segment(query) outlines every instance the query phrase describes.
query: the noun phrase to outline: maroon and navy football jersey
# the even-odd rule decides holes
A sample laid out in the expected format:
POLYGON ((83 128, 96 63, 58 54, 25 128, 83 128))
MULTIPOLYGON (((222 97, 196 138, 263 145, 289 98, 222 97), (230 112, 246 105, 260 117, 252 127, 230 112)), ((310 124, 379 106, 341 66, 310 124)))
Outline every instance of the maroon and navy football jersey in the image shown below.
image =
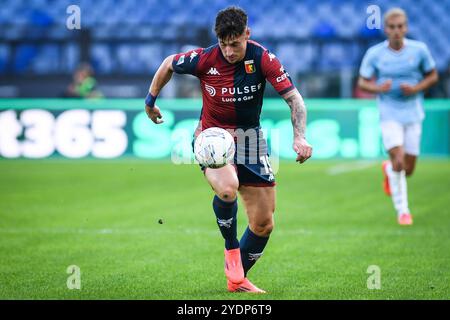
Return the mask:
POLYGON ((260 117, 266 81, 267 79, 281 96, 295 88, 290 77, 274 54, 254 41, 248 41, 245 57, 242 61, 232 64, 225 60, 218 44, 207 48, 200 48, 184 53, 177 54, 172 63, 174 71, 180 74, 190 74, 199 78, 201 86, 203 101, 203 105, 200 119, 202 124, 202 130, 212 127, 219 127, 227 129, 243 128, 241 129, 256 128, 260 126, 260 117))

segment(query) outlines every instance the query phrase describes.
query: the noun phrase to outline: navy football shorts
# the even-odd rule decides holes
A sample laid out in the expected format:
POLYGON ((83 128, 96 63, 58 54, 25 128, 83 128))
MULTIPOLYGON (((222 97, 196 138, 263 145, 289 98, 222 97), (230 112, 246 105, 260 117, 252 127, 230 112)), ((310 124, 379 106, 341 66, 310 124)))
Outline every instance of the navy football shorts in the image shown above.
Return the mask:
MULTIPOLYGON (((248 138, 244 139, 235 139, 235 143, 236 151, 234 157, 234 162, 231 164, 235 167, 238 177, 239 185, 262 187, 272 187, 276 185, 275 181, 275 177, 270 164, 267 143, 262 134, 262 131, 258 129, 257 131, 258 139, 252 139, 248 138), (241 141, 246 141, 242 143, 241 141)), ((203 173, 207 168, 201 165, 200 166, 203 173)), ((195 139, 194 139, 192 145, 193 147, 195 139)))

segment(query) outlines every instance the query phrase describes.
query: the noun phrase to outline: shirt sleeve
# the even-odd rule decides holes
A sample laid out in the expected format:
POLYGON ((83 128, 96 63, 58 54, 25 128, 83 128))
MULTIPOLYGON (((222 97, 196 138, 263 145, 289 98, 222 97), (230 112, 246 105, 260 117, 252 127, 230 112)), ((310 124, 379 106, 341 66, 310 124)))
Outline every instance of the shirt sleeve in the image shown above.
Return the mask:
POLYGON ((176 54, 172 62, 172 65, 175 73, 182 74, 189 74, 197 76, 197 67, 200 57, 203 53, 203 48, 200 48, 183 53, 176 54))
POLYGON ((373 50, 369 49, 364 56, 361 64, 359 72, 360 76, 364 78, 369 79, 373 77, 375 73, 374 58, 373 50))
POLYGON ((279 94, 282 95, 296 88, 295 87, 290 76, 281 64, 277 57, 274 54, 267 50, 265 50, 262 56, 261 66, 263 74, 265 77, 279 94))
POLYGON ((421 63, 421 67, 423 72, 426 73, 431 72, 436 66, 436 64, 427 46, 425 44, 422 51, 421 63))

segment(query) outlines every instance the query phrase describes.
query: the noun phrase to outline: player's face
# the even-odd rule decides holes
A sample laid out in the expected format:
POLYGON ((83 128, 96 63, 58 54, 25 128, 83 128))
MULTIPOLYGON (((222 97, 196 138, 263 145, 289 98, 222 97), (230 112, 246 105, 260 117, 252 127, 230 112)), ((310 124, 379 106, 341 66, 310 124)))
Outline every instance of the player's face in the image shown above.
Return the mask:
POLYGON ((244 58, 246 50, 247 42, 249 38, 250 33, 248 29, 240 36, 235 38, 219 39, 219 45, 223 55, 228 62, 233 64, 239 62, 244 58))
POLYGON ((385 27, 385 32, 388 37, 390 41, 401 41, 405 36, 407 32, 407 27, 406 18, 403 16, 398 15, 400 16, 393 16, 389 18, 386 22, 385 27))

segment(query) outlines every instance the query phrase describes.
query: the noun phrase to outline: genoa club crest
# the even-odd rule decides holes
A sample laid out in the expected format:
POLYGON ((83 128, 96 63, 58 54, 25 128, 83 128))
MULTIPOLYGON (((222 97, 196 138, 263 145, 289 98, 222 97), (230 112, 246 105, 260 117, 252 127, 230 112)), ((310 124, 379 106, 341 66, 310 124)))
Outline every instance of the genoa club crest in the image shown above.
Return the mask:
POLYGON ((244 62, 245 66, 245 70, 247 74, 251 74, 255 72, 256 71, 254 63, 254 60, 248 60, 244 62))

